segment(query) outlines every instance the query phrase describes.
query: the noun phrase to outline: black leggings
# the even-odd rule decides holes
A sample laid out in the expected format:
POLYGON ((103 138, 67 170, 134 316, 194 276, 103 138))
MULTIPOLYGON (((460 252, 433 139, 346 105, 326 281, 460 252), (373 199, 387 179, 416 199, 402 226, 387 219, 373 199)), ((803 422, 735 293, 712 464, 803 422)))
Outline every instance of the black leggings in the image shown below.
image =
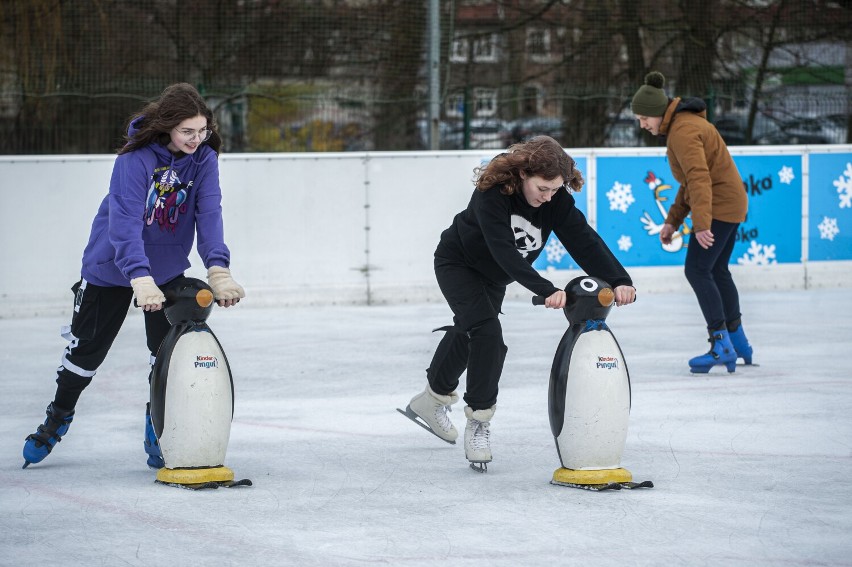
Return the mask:
MULTIPOLYGON (((57 371, 57 389, 54 401, 57 406, 67 410, 74 409, 82 392, 89 384, 106 357, 126 317, 133 295, 132 288, 98 286, 82 280, 72 287, 75 294, 74 309, 70 327, 63 328, 63 336, 70 341, 62 356, 62 364, 57 371)), ((147 346, 153 360, 162 341, 170 327, 163 310, 153 312, 144 312, 147 346)))
POLYGON ((690 236, 685 263, 685 275, 695 294, 709 331, 723 330, 727 322, 735 321, 741 316, 738 291, 728 267, 735 242, 738 223, 729 223, 713 219, 711 225, 711 230, 714 236, 714 244, 708 249, 702 248, 693 234, 690 236))
POLYGON ((496 403, 499 383, 507 348, 503 341, 501 325, 498 318, 506 290, 505 286, 499 285, 486 281, 475 271, 463 265, 435 257, 435 271, 439 286, 453 313, 453 326, 442 328, 446 332, 434 354, 427 375, 430 386, 437 394, 447 395, 457 388, 461 374, 467 369, 465 402, 474 410, 491 408, 496 403))

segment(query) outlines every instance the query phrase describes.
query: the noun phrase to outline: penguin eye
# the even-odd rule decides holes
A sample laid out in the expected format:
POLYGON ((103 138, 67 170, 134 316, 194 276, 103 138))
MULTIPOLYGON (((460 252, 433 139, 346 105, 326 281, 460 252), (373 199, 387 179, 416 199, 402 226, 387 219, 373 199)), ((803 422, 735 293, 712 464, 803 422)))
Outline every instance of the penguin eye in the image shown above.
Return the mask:
POLYGON ((580 281, 580 287, 587 292, 593 292, 598 289, 598 285, 596 281, 590 278, 585 278, 580 281))

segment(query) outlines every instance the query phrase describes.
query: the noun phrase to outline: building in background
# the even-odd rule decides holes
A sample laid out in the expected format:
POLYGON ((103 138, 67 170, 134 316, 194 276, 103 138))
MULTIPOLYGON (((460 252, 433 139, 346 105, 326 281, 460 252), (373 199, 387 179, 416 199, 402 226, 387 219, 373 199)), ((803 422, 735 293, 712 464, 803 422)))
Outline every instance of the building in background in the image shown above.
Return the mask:
POLYGON ((729 143, 819 143, 847 141, 852 80, 849 31, 852 26, 852 4, 822 0, 708 0, 698 3, 661 0, 246 0, 230 2, 198 0, 187 5, 168 0, 128 2, 121 0, 6 0, 0 4, 0 154, 112 153, 121 143, 126 117, 172 82, 194 83, 215 107, 227 152, 395 150, 424 150, 428 95, 429 4, 439 2, 441 148, 500 148, 536 133, 550 134, 569 147, 656 145, 659 141, 640 135, 628 108, 629 99, 649 69, 661 70, 668 78, 670 94, 703 97, 729 143))

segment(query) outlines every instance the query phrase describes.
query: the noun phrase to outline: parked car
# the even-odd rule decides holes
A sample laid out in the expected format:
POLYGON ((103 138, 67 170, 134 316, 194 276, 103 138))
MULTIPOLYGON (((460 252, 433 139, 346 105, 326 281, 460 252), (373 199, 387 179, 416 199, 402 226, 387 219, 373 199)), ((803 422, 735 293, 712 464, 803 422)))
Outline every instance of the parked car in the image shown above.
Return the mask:
POLYGON ((624 117, 621 117, 614 120, 608 127, 607 136, 604 142, 604 146, 609 147, 634 147, 639 146, 640 134, 640 130, 638 120, 624 117))
POLYGON ((823 132, 831 141, 831 143, 842 144, 847 143, 848 133, 848 116, 844 114, 831 114, 820 119, 823 121, 823 132))
MULTIPOLYGON (((439 121, 438 125, 439 149, 443 150, 452 149, 458 149, 458 147, 451 147, 451 136, 453 129, 451 125, 445 121, 439 121)), ((417 126, 420 133, 421 141, 424 149, 429 149, 429 141, 428 120, 418 120, 417 126)))
MULTIPOLYGON (((713 123, 728 146, 746 144, 747 114, 730 114, 717 117, 713 123)), ((778 121, 762 113, 756 114, 752 131, 751 144, 770 143, 775 142, 762 142, 759 140, 768 140, 779 131, 780 125, 778 121)))
POLYGON ((501 149, 506 147, 504 143, 507 129, 507 125, 503 120, 488 118, 490 119, 475 119, 470 121, 470 149, 501 149))
MULTIPOLYGON (((804 117, 781 120, 759 113, 755 117, 751 143, 757 145, 779 145, 844 143, 846 135, 845 116, 841 115, 834 115, 822 117, 804 117)), ((745 138, 747 116, 743 115, 726 115, 718 118, 714 123, 716 127, 728 145, 741 145, 746 143, 745 138)))
POLYGON ((536 135, 546 135, 560 141, 563 136, 563 122, 562 118, 537 116, 533 117, 521 118, 513 121, 508 124, 507 135, 504 145, 506 146, 520 142, 536 135))
POLYGON ((730 116, 726 117, 721 117, 715 120, 714 124, 717 130, 728 146, 745 144, 745 135, 746 127, 745 120, 740 116, 730 116))
POLYGON ((777 130, 770 132, 759 137, 758 136, 754 143, 765 145, 827 144, 832 143, 829 137, 824 133, 821 121, 811 118, 797 118, 780 122, 779 121, 777 130))
MULTIPOLYGON (((469 126, 470 130, 469 149, 500 149, 505 148, 507 126, 504 121, 492 118, 470 120, 469 126)), ((464 125, 462 121, 451 123, 449 131, 442 138, 442 149, 464 149, 464 125)))
POLYGON ((829 143, 845 143, 847 130, 846 119, 845 115, 830 115, 828 116, 796 118, 780 123, 780 130, 790 138, 795 138, 803 141, 788 143, 812 143, 816 144, 829 143))

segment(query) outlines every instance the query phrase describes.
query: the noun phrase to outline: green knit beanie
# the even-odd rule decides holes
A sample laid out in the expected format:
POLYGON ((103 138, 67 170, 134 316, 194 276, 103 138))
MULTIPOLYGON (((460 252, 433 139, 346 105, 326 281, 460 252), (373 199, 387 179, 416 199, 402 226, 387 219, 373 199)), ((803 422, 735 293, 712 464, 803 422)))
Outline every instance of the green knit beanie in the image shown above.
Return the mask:
POLYGON ((660 117, 664 115, 669 103, 669 99, 663 90, 665 82, 665 78, 660 72, 652 71, 645 76, 645 84, 637 91, 632 100, 631 107, 634 114, 638 116, 656 117, 660 117))

